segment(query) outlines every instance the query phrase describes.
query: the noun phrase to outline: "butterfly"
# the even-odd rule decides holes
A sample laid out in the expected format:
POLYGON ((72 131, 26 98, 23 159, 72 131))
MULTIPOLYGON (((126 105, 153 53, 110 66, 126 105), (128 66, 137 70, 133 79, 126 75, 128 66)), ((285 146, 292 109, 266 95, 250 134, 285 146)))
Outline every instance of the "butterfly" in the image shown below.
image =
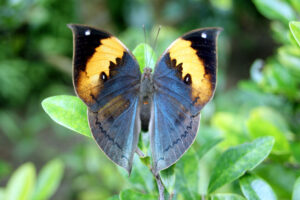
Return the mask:
POLYGON ((152 170, 154 174, 171 166, 189 149, 195 139, 198 130, 201 110, 212 98, 216 87, 217 55, 216 41, 221 29, 217 28, 209 28, 197 29, 187 33, 177 39, 167 48, 158 61, 153 72, 151 68, 145 67, 143 73, 141 73, 137 60, 121 41, 109 33, 89 26, 70 24, 69 27, 73 33, 74 42, 73 63, 73 83, 77 96, 88 106, 88 121, 93 136, 98 145, 113 162, 131 172, 134 154, 136 150, 141 130, 149 132, 152 160, 152 170))

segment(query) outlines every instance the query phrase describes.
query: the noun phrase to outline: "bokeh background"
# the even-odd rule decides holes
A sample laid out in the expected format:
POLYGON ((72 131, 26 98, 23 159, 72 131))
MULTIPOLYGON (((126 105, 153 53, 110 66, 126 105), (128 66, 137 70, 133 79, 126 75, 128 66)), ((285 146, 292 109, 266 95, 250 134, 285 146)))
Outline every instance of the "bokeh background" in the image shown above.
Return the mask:
MULTIPOLYGON (((211 137, 223 137, 224 141, 203 163, 206 167, 207 172, 214 163, 214 155, 227 148, 250 140, 256 137, 253 131, 261 135, 271 134, 278 139, 274 159, 260 167, 257 172, 268 181, 281 199, 290 199, 293 184, 299 174, 300 164, 300 50, 289 31, 288 22, 299 19, 300 6, 297 0, 274 1, 272 6, 267 0, 242 1, 238 0, 78 0, 2 0, 0 4, 0 188, 4 188, 15 169, 27 162, 33 163, 38 172, 49 160, 60 158, 65 166, 62 180, 52 199, 80 199, 84 200, 105 199, 127 187, 126 179, 98 148, 95 142, 58 125, 47 116, 41 106, 41 101, 46 97, 63 94, 74 95, 71 76, 72 62, 72 34, 65 24, 72 23, 85 24, 100 28, 114 34, 131 50, 145 40, 142 25, 146 26, 147 38, 151 45, 158 25, 163 26, 158 39, 156 52, 159 56, 171 42, 182 34, 193 29, 210 26, 218 26, 224 29, 220 36, 218 45, 219 57, 218 84, 215 98, 204 110, 197 142, 201 143, 211 137), (270 126, 265 129, 256 124, 264 120, 270 121, 270 126)), ((227 191, 238 190, 233 184, 227 191)))

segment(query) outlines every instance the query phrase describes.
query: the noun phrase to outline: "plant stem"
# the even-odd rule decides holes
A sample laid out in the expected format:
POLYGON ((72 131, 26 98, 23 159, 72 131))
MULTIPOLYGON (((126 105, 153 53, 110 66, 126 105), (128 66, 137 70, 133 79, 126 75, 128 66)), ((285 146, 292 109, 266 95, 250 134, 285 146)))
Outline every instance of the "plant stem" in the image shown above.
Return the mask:
MULTIPOLYGON (((153 172, 150 166, 148 166, 150 170, 155 178, 157 185, 159 193, 159 200, 165 200, 164 196, 164 192, 165 188, 163 184, 162 183, 161 178, 159 174, 159 172, 156 176, 153 172)), ((140 158, 144 158, 145 156, 143 152, 137 147, 136 152, 140 158)))
POLYGON ((161 179, 159 174, 155 176, 154 174, 153 174, 155 177, 158 188, 159 194, 159 200, 164 200, 165 199, 164 196, 164 189, 165 189, 163 184, 162 183, 161 179))

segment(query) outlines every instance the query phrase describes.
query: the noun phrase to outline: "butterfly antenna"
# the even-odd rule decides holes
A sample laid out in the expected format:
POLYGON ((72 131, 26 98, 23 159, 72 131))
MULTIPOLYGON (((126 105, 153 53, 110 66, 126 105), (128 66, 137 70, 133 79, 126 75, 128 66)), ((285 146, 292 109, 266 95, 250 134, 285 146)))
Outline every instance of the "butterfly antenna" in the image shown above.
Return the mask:
POLYGON ((150 66, 153 54, 153 52, 155 52, 157 44, 158 35, 159 35, 161 29, 161 25, 159 25, 156 36, 154 41, 153 50, 151 53, 150 59, 147 66, 151 67, 150 66))
MULTIPOLYGON (((143 24, 144 38, 144 45, 145 43, 144 48, 144 54, 146 61, 145 63, 149 62, 148 61, 148 56, 146 44, 147 44, 146 36, 146 32, 145 25, 143 24)), ((144 67, 146 67, 145 65, 144 67)))

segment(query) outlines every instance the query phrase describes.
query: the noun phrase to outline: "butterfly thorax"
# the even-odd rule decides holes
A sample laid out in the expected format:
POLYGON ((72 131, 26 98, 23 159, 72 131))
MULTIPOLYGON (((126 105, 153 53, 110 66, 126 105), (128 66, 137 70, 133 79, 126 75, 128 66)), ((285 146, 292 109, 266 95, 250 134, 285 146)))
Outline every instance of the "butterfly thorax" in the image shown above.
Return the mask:
POLYGON ((140 102, 141 108, 140 114, 142 129, 142 130, 147 132, 150 119, 151 108, 152 100, 153 88, 152 69, 148 67, 146 67, 145 69, 144 67, 144 72, 142 75, 140 87, 140 102))

